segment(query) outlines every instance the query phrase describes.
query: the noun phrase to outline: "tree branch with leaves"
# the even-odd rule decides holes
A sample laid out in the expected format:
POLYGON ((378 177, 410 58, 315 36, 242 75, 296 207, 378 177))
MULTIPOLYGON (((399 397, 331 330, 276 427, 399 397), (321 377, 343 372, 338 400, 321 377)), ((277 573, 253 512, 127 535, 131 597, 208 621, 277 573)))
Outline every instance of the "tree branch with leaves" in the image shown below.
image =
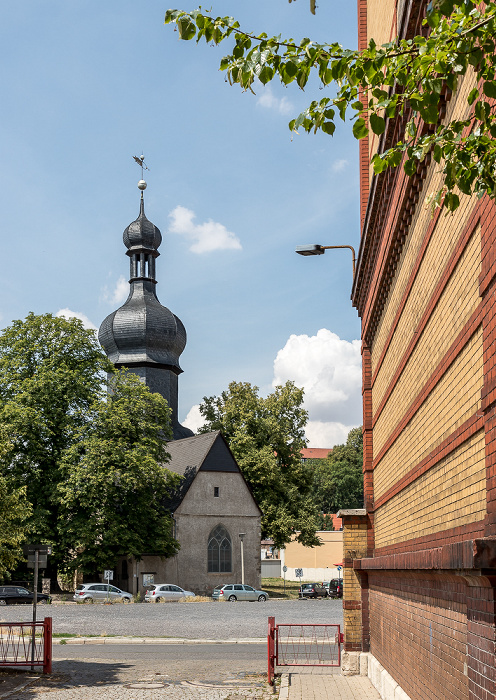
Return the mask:
POLYGON ((399 139, 373 156, 372 163, 376 174, 401 165, 409 176, 415 173, 420 163, 431 153, 442 174, 442 187, 435 193, 434 204, 453 212, 460 204, 459 194, 496 197, 496 60, 495 55, 496 3, 476 4, 470 0, 433 0, 428 6, 423 35, 378 45, 372 39, 365 51, 346 50, 338 43, 320 44, 306 37, 299 41, 244 31, 233 17, 215 17, 200 8, 194 11, 167 10, 165 24, 175 24, 180 39, 202 41, 216 45, 230 39, 232 43, 231 53, 221 59, 220 69, 226 72, 228 82, 253 92, 255 87, 278 78, 283 85, 294 83, 302 90, 306 88, 311 74, 317 74, 321 87, 331 93, 313 102, 289 124, 291 131, 322 132, 331 136, 335 131, 337 117, 344 121, 351 118, 354 137, 361 140, 367 136, 369 127, 378 136, 384 133, 389 120, 405 118, 406 124, 399 139), (475 86, 466 97, 470 112, 470 117, 444 122, 439 113, 443 93, 448 89, 455 94, 463 77, 473 72, 475 86))

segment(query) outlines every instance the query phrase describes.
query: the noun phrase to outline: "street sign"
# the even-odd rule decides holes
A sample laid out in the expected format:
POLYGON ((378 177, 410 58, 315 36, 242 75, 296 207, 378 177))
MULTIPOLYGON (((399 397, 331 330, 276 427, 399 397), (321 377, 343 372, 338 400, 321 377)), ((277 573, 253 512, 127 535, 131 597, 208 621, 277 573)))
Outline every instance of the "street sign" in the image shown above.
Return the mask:
POLYGON ((104 573, 104 580, 108 581, 113 580, 113 570, 105 570, 104 573))
MULTIPOLYGON (((47 555, 38 555, 38 565, 40 569, 47 569, 47 555)), ((35 554, 29 554, 27 558, 27 568, 34 569, 35 567, 35 554)))
POLYGON ((303 569, 299 568, 296 568, 295 571, 295 576, 298 578, 302 578, 303 574, 303 569))
POLYGON ((338 571, 341 571, 343 569, 341 568, 343 567, 339 566, 337 567, 338 571))
POLYGON ((287 572, 288 568, 285 564, 283 567, 283 572, 287 572))
POLYGON ((38 551, 40 555, 52 555, 52 547, 48 545, 44 544, 28 544, 23 546, 23 552, 25 556, 32 555, 37 551, 38 551))

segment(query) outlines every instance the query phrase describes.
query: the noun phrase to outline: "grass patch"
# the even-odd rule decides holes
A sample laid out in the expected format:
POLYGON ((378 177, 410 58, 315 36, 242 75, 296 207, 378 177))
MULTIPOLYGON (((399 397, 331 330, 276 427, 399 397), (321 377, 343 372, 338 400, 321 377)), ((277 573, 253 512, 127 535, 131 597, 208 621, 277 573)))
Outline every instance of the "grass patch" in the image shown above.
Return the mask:
POLYGON ((299 596, 299 589, 300 585, 299 582, 291 581, 286 580, 284 588, 284 578, 262 578, 262 589, 267 591, 271 597, 275 597, 287 599, 297 599, 299 596))

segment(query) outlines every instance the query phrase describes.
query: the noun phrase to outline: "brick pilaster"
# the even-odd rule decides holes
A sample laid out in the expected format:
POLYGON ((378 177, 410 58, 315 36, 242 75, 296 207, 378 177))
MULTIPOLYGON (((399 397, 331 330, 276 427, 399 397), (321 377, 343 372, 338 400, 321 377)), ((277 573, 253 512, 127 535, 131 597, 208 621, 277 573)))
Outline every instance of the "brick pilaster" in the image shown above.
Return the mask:
POLYGON ((343 550, 344 572, 343 614, 344 620, 344 651, 359 651, 368 650, 368 590, 367 575, 354 570, 353 566, 354 560, 364 558, 367 552, 367 515, 365 509, 349 509, 339 511, 338 516, 343 519, 343 550))

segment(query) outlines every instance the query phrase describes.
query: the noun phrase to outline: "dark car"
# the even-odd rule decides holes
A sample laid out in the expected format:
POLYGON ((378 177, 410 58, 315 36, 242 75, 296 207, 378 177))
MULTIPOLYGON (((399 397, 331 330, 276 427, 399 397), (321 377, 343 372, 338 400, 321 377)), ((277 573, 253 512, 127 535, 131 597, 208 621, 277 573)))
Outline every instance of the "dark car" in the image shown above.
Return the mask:
POLYGON ((332 579, 329 581, 324 581, 322 585, 326 588, 328 592, 328 596, 332 598, 343 598, 343 579, 332 579))
MULTIPOLYGON (((34 593, 29 591, 25 588, 18 586, 0 586, 0 605, 21 604, 33 604, 34 593)), ((37 603, 44 604, 51 603, 51 599, 50 596, 42 593, 37 593, 37 603)))
POLYGON ((305 583, 300 585, 299 594, 300 598, 308 598, 327 597, 328 593, 326 588, 322 584, 318 583, 305 583))

